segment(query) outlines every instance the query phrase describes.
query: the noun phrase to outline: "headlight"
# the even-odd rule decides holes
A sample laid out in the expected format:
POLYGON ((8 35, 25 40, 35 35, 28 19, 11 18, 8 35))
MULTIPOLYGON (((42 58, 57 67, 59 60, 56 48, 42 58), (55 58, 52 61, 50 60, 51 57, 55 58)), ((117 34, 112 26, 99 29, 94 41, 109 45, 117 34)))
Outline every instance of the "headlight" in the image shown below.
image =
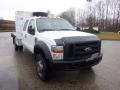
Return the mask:
POLYGON ((53 60, 63 60, 63 52, 64 54, 63 46, 52 46, 51 48, 52 56, 53 60))

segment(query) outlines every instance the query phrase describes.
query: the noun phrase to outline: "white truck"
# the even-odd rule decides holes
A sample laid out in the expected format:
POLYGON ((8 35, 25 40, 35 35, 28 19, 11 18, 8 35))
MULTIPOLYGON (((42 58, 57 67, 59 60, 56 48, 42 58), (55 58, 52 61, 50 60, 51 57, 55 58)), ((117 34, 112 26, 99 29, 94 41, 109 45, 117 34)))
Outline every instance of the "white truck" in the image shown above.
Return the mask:
POLYGON ((101 40, 95 35, 76 30, 69 22, 61 18, 53 17, 47 13, 43 12, 31 12, 17 11, 16 14, 16 31, 15 33, 11 33, 12 39, 13 37, 13 42, 16 51, 22 51, 23 49, 23 47, 28 49, 34 55, 36 64, 37 71, 39 76, 41 80, 47 80, 51 71, 58 70, 78 70, 81 68, 90 68, 95 65, 99 63, 102 59, 101 46, 101 40))

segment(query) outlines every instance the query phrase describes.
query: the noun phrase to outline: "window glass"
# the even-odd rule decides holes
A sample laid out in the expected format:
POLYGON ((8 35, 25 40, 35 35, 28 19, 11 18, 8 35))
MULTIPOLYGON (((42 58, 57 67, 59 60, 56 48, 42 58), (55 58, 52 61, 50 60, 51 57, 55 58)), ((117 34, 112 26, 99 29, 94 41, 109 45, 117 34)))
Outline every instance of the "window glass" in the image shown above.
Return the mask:
POLYGON ((29 24, 28 27, 28 33, 33 35, 34 32, 35 34, 35 21, 32 19, 29 24))
POLYGON ((47 31, 60 30, 67 30, 67 31, 71 30, 75 30, 71 24, 65 20, 61 19, 56 18, 58 19, 48 18, 44 19, 46 18, 42 19, 42 18, 39 19, 37 19, 37 25, 38 31, 47 31))
POLYGON ((24 25, 23 30, 24 31, 26 31, 27 23, 28 25, 28 21, 27 19, 24 25))

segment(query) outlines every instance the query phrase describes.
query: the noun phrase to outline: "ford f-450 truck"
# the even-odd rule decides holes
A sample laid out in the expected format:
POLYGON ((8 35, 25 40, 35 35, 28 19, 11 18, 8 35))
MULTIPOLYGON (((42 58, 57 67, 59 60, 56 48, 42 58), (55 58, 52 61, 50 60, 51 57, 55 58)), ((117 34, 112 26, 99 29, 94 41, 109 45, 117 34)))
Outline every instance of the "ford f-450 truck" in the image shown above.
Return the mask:
POLYGON ((95 35, 76 30, 69 22, 61 18, 54 17, 51 15, 47 13, 43 12, 31 12, 17 11, 15 17, 16 15, 16 23, 15 21, 16 27, 16 31, 15 33, 11 33, 11 35, 13 39, 13 43, 16 51, 22 51, 23 47, 28 49, 34 55, 36 64, 37 71, 39 76, 41 80, 45 80, 49 78, 48 77, 51 71, 56 70, 78 70, 81 68, 90 68, 95 65, 99 63, 102 59, 101 46, 101 40, 95 35))

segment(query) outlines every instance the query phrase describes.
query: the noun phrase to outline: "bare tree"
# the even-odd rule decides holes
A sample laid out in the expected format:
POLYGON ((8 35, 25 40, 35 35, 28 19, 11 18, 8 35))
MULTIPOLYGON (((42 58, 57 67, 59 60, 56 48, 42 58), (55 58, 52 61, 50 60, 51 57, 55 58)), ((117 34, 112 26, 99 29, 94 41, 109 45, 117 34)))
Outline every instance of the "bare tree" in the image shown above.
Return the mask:
MULTIPOLYGON (((99 0, 99 1, 95 3, 92 1, 96 1, 94 0, 87 0, 88 4, 89 5, 85 5, 89 8, 85 9, 81 9, 83 10, 79 9, 77 11, 77 19, 76 21, 78 26, 82 26, 82 27, 86 26, 90 27, 97 26, 99 27, 99 30, 104 31, 111 31, 113 32, 120 31, 120 0, 99 0)), ((75 9, 71 8, 73 9, 70 9, 62 13, 61 13, 60 17, 61 17, 67 20, 73 25, 75 25, 75 9)))
POLYGON ((70 10, 65 11, 59 15, 60 17, 65 19, 69 21, 74 27, 75 25, 75 9, 73 8, 68 9, 70 10))

